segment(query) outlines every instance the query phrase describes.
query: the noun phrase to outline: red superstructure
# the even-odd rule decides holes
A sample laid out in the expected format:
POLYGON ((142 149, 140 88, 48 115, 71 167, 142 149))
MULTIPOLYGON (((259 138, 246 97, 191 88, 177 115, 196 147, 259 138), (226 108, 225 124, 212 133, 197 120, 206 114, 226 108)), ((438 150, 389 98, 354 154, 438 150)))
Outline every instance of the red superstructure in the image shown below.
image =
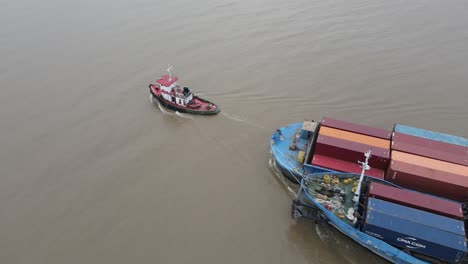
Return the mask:
POLYGON ((163 86, 170 87, 170 86, 178 81, 178 77, 172 77, 169 75, 164 75, 156 81, 156 82, 163 86))

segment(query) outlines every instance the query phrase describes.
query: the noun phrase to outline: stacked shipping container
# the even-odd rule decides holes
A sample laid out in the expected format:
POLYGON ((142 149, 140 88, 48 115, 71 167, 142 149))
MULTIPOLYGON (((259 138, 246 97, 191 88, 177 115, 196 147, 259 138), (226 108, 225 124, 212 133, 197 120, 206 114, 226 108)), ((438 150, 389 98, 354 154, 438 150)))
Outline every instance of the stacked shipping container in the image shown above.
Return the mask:
POLYGON ((421 210, 459 220, 464 220, 462 204, 430 195, 428 195, 417 192, 391 186, 376 182, 370 182, 367 193, 367 197, 375 198, 421 210))
POLYGON ((385 179, 403 187, 459 201, 468 201, 468 140, 464 138, 397 124, 394 129, 391 147, 391 161, 386 173, 385 179))
POLYGON ((466 237, 464 221, 463 203, 448 200, 443 198, 464 202, 468 200, 468 139, 396 124, 394 130, 391 141, 390 162, 385 175, 386 180, 409 189, 403 189, 376 182, 369 182, 367 196, 368 207, 365 222, 362 227, 362 231, 379 238, 390 244, 454 263, 460 262, 467 252, 466 237))
POLYGON ((354 161, 363 160, 363 155, 370 147, 372 150, 372 155, 369 161, 369 165, 373 168, 377 168, 381 170, 385 170, 389 162, 390 153, 388 149, 378 147, 374 147, 364 144, 356 142, 319 134, 316 143, 315 152, 325 156, 332 157, 342 160, 347 160, 354 161))
MULTIPOLYGON (((338 159, 331 157, 318 154, 315 154, 312 159, 312 165, 328 169, 335 171, 343 172, 347 172, 359 174, 361 173, 362 169, 357 162, 355 163, 350 162, 338 159)), ((384 179, 385 175, 384 171, 379 169, 371 168, 370 170, 366 171, 366 175, 381 179, 384 179)))
POLYGON ((468 139, 396 124, 393 133, 383 130, 327 118, 323 118, 316 136, 313 152, 307 163, 316 167, 336 171, 360 173, 362 169, 357 161, 364 161, 364 153, 371 148, 373 154, 369 160, 370 169, 366 174, 375 178, 385 179, 407 189, 399 188, 374 181, 368 184, 366 217, 361 231, 381 239, 392 245, 404 248, 450 262, 458 262, 467 254, 466 236, 464 223, 465 217, 462 202, 468 201, 468 139))
POLYGON ((367 150, 371 149, 372 156, 369 162, 371 169, 366 171, 366 175, 382 179, 384 179, 385 170, 387 169, 390 157, 390 141, 391 133, 386 130, 369 127, 329 118, 324 117, 322 121, 317 137, 314 153, 309 162, 313 165, 335 171, 346 172, 360 173, 362 169, 357 161, 364 161, 364 154, 367 150))
POLYGON ((459 263, 465 257, 467 250, 467 245, 465 239, 465 233, 463 221, 457 220, 401 205, 370 197, 368 198, 367 211, 365 222, 361 230, 370 235, 381 239, 390 244, 433 257, 453 263, 459 263))
POLYGON ((392 142, 391 149, 409 153, 444 161, 466 166, 468 166, 468 148, 458 145, 451 144, 434 140, 431 140, 415 136, 403 134, 398 132, 394 132, 392 138, 392 142))
POLYGON ((395 124, 394 131, 396 132, 428 139, 460 146, 468 147, 468 139, 461 137, 442 133, 438 132, 431 131, 419 128, 412 127, 400 124, 395 124))

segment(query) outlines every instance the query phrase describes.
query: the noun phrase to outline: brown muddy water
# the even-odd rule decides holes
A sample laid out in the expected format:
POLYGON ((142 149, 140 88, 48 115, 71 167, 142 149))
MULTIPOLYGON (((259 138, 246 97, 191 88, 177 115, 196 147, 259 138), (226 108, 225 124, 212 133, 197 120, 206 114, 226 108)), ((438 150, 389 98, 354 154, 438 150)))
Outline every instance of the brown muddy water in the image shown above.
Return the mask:
POLYGON ((134 0, 62 1, 0 0, 0 263, 298 263, 384 263, 379 258, 357 246, 335 230, 306 221, 290 220, 291 195, 269 168, 269 136, 278 126, 326 116, 389 129, 396 122, 468 137, 468 6, 466 1, 390 1, 238 0, 162 1, 134 0), (211 117, 177 115, 150 104, 147 85, 161 74, 168 64, 173 65, 183 84, 220 105, 223 114, 211 117))

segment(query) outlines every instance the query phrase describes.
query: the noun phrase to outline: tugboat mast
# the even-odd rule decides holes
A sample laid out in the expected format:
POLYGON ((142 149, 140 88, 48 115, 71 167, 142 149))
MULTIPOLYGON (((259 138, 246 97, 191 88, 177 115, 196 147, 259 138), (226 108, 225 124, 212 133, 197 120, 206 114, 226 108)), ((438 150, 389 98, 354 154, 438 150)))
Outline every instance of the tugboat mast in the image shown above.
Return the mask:
POLYGON ((173 66, 169 65, 169 67, 167 69, 169 76, 169 80, 172 80, 172 76, 171 71, 173 70, 173 66))

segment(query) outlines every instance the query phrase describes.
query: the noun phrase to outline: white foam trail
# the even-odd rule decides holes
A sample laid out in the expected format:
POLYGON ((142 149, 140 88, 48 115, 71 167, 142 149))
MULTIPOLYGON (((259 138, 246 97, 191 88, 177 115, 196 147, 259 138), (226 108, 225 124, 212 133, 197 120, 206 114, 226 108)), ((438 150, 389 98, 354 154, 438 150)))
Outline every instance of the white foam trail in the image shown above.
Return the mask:
POLYGON ((181 113, 177 111, 176 112, 175 111, 176 115, 182 118, 189 119, 193 120, 193 118, 187 115, 181 113))
MULTIPOLYGON (((160 110, 163 114, 169 115, 173 115, 173 113, 164 109, 164 108, 160 103, 158 100, 158 106, 160 110)), ((186 119, 193 119, 193 118, 187 115, 185 115, 177 111, 174 113, 179 117, 186 119)))
POLYGON ((158 106, 160 110, 162 113, 170 115, 171 113, 167 111, 163 108, 159 102, 158 101, 158 106))
POLYGON ((224 113, 226 112, 221 112, 222 115, 234 121, 239 122, 250 125, 251 126, 256 127, 261 129, 265 129, 266 128, 262 126, 248 121, 246 119, 242 119, 238 117, 231 115, 224 113))
POLYGON ((320 239, 325 242, 326 241, 327 241, 329 236, 323 232, 322 231, 319 225, 317 224, 315 225, 316 229, 316 232, 320 239))
POLYGON ((271 157, 268 162, 269 164, 269 166, 275 176, 276 176, 277 180, 279 180, 283 186, 292 197, 296 197, 296 195, 298 191, 298 186, 291 183, 282 175, 281 171, 277 168, 275 160, 271 157))
POLYGON ((242 122, 246 122, 246 120, 232 115, 226 114, 225 112, 221 112, 221 114, 230 119, 235 121, 242 122))

